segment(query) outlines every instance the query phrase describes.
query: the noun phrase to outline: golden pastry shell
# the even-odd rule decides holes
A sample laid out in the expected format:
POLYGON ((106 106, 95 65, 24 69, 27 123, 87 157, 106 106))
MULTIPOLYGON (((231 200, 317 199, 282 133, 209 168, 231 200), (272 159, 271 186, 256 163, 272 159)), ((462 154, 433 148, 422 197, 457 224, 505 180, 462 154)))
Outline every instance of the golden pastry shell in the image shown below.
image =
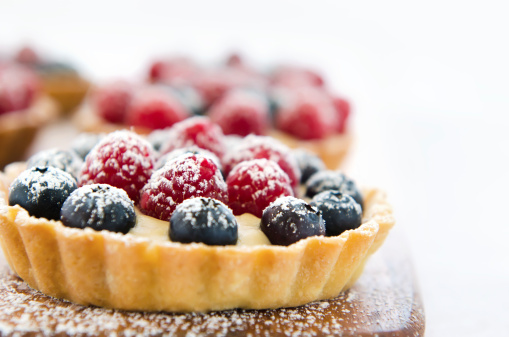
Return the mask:
POLYGON ((365 206, 363 223, 359 228, 347 231, 336 237, 309 237, 287 247, 269 245, 249 246, 209 246, 202 244, 183 244, 171 242, 157 242, 149 239, 103 231, 85 230, 65 227, 61 222, 32 217, 19 206, 8 206, 5 201, 7 177, 0 179, 0 242, 8 262, 13 271, 32 287, 52 296, 85 305, 94 305, 128 310, 185 312, 190 311, 208 311, 235 308, 261 309, 296 306, 322 299, 333 298, 352 284, 361 273, 366 260, 383 242, 394 223, 391 207, 387 202, 384 193, 374 189, 364 190, 365 206))

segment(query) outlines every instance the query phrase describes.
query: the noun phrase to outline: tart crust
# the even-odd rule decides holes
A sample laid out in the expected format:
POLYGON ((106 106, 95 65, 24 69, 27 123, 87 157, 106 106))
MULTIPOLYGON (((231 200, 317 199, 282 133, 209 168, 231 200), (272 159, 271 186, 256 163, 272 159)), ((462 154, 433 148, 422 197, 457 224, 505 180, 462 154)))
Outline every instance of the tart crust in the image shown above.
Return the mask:
POLYGON ((58 110, 57 105, 52 99, 47 96, 39 96, 28 109, 22 111, 18 111, 7 113, 0 115, 0 143, 2 146, 0 153, 0 168, 13 161, 21 159, 25 152, 32 142, 35 137, 36 133, 40 127, 55 119, 58 115, 58 110))
POLYGON ((8 176, 4 174, 0 182, 0 242, 11 269, 32 287, 52 296, 81 304, 132 310, 155 311, 208 311, 235 308, 261 309, 296 306, 322 299, 333 298, 350 286, 361 273, 366 260, 383 242, 394 222, 391 208, 382 192, 374 189, 364 190, 365 210, 363 223, 359 228, 345 232, 336 237, 310 237, 287 247, 267 245, 249 246, 209 246, 197 243, 189 244, 156 241, 131 235, 65 227, 61 222, 32 217, 20 206, 8 206, 6 202, 8 176))
POLYGON ((90 83, 79 75, 73 72, 55 72, 48 74, 41 74, 41 79, 44 92, 58 102, 60 110, 63 114, 68 114, 73 112, 83 100, 90 87, 90 83))

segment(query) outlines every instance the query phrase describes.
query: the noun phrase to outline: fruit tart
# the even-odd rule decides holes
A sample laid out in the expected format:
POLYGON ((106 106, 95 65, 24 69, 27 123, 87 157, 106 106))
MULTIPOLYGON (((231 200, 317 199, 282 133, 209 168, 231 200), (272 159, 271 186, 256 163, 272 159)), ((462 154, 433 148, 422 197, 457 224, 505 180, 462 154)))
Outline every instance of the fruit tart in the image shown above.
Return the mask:
POLYGON ((350 106, 347 100, 330 92, 321 76, 314 71, 293 67, 280 67, 270 73, 265 74, 249 67, 236 54, 220 67, 203 67, 189 59, 180 57, 156 61, 150 67, 147 84, 135 84, 120 80, 96 86, 80 110, 77 122, 82 130, 94 132, 110 132, 121 128, 134 127, 137 132, 147 133, 155 129, 164 129, 186 118, 196 115, 207 115, 220 126, 225 134, 244 137, 250 134, 273 136, 292 148, 306 148, 318 154, 329 168, 336 169, 346 154, 350 144, 350 135, 347 128, 350 106))
MULTIPOLYGON (((200 148, 200 140, 178 130, 179 147, 165 154, 154 149, 150 142, 133 132, 123 130, 89 140, 90 150, 83 161, 84 140, 72 145, 70 150, 46 150, 25 162, 10 165, 1 176, 3 196, 0 200, 0 241, 7 260, 13 271, 32 287, 52 296, 81 304, 132 310, 185 312, 246 308, 255 309, 297 306, 317 300, 333 298, 351 285, 360 274, 366 260, 382 243, 394 223, 391 209, 383 193, 375 189, 359 189, 353 181, 340 172, 325 169, 319 158, 309 153, 297 155, 286 146, 269 137, 252 135, 240 141, 237 151, 222 146, 220 136, 214 146, 200 148), (313 156, 310 166, 300 170, 296 156, 313 156), (302 172, 307 172, 305 181, 301 183, 302 172)), ((201 116, 195 125, 206 124, 201 116)))
POLYGON ((41 93, 40 84, 36 75, 29 69, 20 65, 9 63, 0 63, 0 144, 1 148, 0 155, 0 168, 13 161, 21 159, 34 138, 39 128, 54 119, 57 115, 57 107, 53 100, 41 93))
POLYGON ((47 94, 57 102, 62 113, 71 113, 81 103, 91 85, 74 67, 66 63, 53 61, 42 58, 32 47, 24 46, 15 55, 15 61, 33 69, 39 76, 43 92, 47 94))

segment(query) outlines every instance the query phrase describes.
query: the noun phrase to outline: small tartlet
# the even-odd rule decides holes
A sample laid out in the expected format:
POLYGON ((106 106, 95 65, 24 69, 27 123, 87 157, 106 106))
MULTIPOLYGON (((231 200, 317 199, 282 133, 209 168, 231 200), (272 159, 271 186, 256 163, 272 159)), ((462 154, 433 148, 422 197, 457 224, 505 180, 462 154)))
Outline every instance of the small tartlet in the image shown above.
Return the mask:
POLYGON ((20 206, 7 206, 7 187, 13 176, 3 174, 0 178, 0 242, 11 269, 32 287, 54 297, 70 300, 75 303, 130 310, 183 312, 208 311, 236 308, 259 309, 298 306, 317 300, 333 298, 353 284, 360 275, 368 257, 378 249, 394 224, 392 210, 383 193, 375 189, 364 189, 365 207, 362 224, 359 228, 347 231, 336 237, 309 237, 287 247, 268 245, 242 246, 209 246, 202 244, 183 244, 109 232, 65 227, 61 222, 32 217, 20 206))
POLYGON ((20 111, 14 111, 0 115, 0 143, 2 146, 0 153, 0 169, 9 163, 21 159, 25 152, 32 142, 39 128, 54 120, 58 117, 58 107, 55 101, 46 95, 40 95, 27 109, 20 111))

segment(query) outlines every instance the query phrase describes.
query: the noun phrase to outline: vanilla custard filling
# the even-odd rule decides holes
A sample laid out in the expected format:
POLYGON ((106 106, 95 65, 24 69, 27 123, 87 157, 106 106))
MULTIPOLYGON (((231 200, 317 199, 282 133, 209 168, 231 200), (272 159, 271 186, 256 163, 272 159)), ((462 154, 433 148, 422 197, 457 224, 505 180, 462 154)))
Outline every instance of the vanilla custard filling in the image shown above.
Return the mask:
MULTIPOLYGON (((137 218, 135 226, 127 233, 134 236, 147 238, 152 240, 161 241, 171 241, 169 237, 169 221, 164 221, 142 214, 137 208, 135 209, 137 218)), ((242 246, 270 245, 270 241, 260 229, 260 218, 248 213, 246 213, 236 217, 238 225, 238 238, 237 245, 242 246)))

